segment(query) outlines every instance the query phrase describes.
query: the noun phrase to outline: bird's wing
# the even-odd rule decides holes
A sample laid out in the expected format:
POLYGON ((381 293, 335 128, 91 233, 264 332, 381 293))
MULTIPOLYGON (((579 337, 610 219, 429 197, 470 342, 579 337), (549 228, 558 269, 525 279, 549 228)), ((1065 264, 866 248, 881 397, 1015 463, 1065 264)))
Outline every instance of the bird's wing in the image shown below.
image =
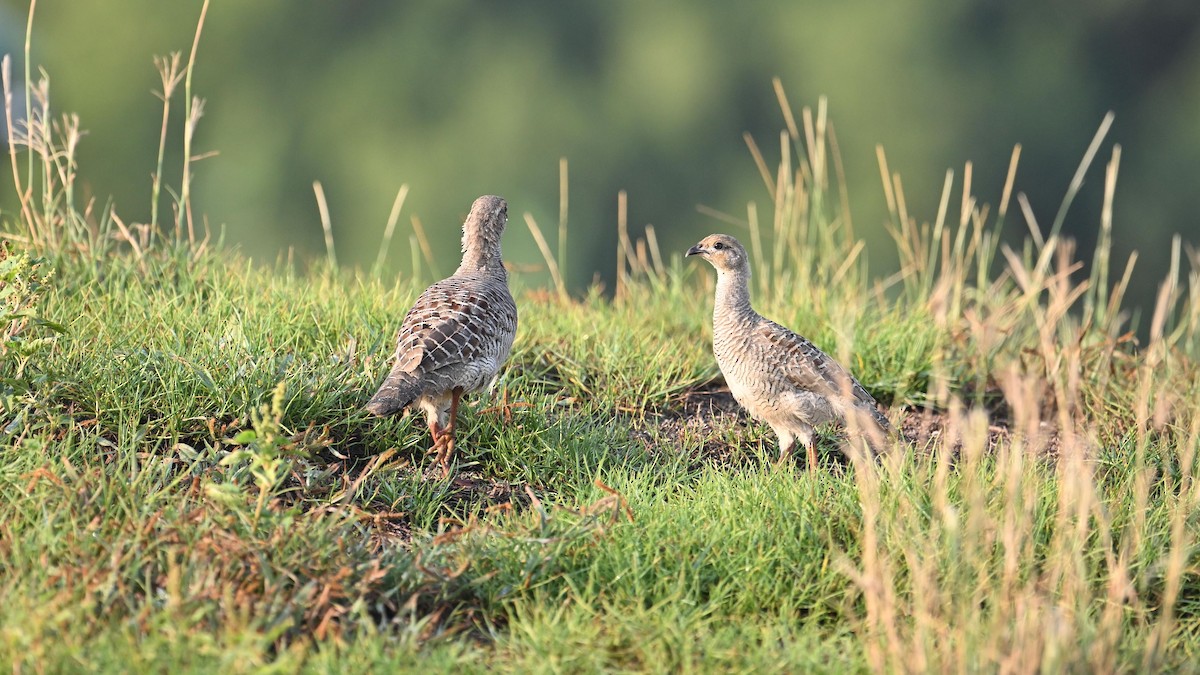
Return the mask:
POLYGON ((406 316, 398 332, 395 368, 408 373, 427 373, 447 366, 471 361, 487 353, 505 331, 514 331, 516 318, 515 307, 506 289, 494 289, 492 284, 481 283, 477 280, 451 277, 429 286, 419 297, 406 316))
POLYGON ((827 396, 833 401, 842 401, 859 406, 868 406, 874 410, 875 400, 847 370, 807 339, 774 322, 765 319, 754 329, 754 339, 763 347, 763 351, 772 355, 772 366, 779 368, 781 373, 798 388, 827 396), (850 396, 846 398, 847 388, 850 396))

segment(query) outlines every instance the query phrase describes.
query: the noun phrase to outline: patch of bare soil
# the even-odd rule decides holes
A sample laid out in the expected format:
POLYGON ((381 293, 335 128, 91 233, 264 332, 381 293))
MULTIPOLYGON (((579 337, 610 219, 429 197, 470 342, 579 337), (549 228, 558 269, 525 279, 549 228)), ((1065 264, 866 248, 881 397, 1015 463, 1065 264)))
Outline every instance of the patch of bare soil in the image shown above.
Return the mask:
MULTIPOLYGON (((777 451, 775 437, 767 427, 754 421, 743 411, 724 384, 715 381, 680 394, 655 415, 649 415, 633 435, 651 451, 667 451, 693 455, 696 462, 720 465, 742 465, 753 461, 745 450, 754 443, 766 444, 769 456, 777 451)), ((899 420, 890 415, 905 439, 919 452, 931 452, 945 445, 949 416, 946 412, 925 408, 905 408, 899 420)), ((828 452, 842 446, 847 436, 839 428, 819 428, 817 441, 821 456, 830 457, 840 465, 848 462, 841 452, 828 452)), ((1059 446, 1059 434, 1049 425, 1044 423, 1034 445, 1045 456, 1056 456, 1059 446)), ((994 417, 988 431, 988 448, 993 451, 999 443, 1009 441, 1013 433, 1007 420, 994 417)), ((961 448, 961 440, 956 438, 950 441, 950 450, 956 454, 961 448)), ((804 461, 801 455, 795 461, 804 461)))
MULTIPOLYGON (((691 466, 750 467, 778 457, 777 439, 768 427, 751 419, 736 402, 726 386, 719 381, 701 385, 677 395, 663 408, 626 420, 633 426, 632 439, 650 452, 684 456, 691 466)), ((474 466, 461 467, 445 486, 441 499, 453 512, 471 511, 473 505, 491 511, 521 508, 530 501, 522 487, 489 476, 474 466)), ((917 453, 931 453, 947 447, 956 456, 961 448, 961 439, 950 438, 948 413, 926 408, 907 408, 897 418, 894 410, 889 413, 901 434, 917 453)), ((365 517, 370 519, 378 542, 407 547, 413 535, 407 514, 386 512, 386 505, 362 505, 365 517)), ((840 450, 848 439, 842 430, 832 426, 818 430, 818 454, 824 466, 846 466, 850 459, 840 450)), ((417 453, 410 455, 396 474, 401 478, 419 475, 426 483, 443 481, 440 469, 430 459, 417 453)), ((1057 455, 1060 437, 1050 425, 1045 425, 1031 444, 1044 458, 1057 455)), ((1014 432, 998 410, 988 431, 988 450, 994 450, 998 444, 1011 441, 1014 432)), ((366 465, 362 458, 347 462, 344 480, 353 481, 366 465)), ((806 461, 802 450, 792 460, 801 465, 806 461)))
MULTIPOLYGON (((911 445, 919 451, 930 452, 945 445, 948 414, 944 412, 926 408, 906 409, 897 428, 911 445)), ((1061 439, 1057 429, 1048 422, 1042 422, 1035 438, 1026 439, 1031 447, 1036 449, 1039 456, 1052 458, 1057 456, 1060 448, 1061 439)), ((992 412, 988 429, 988 451, 995 451, 1000 443, 1009 443, 1017 433, 1003 416, 992 412)), ((956 438, 950 441, 950 449, 956 454, 961 449, 962 441, 956 438)))
MULTIPOLYGON (((509 482, 485 476, 483 472, 473 467, 460 469, 447 480, 442 474, 441 468, 430 458, 415 456, 397 459, 389 468, 393 480, 403 481, 418 476, 420 481, 433 484, 445 482, 439 490, 439 500, 453 512, 469 512, 478 504, 488 511, 509 509, 528 501, 524 494, 509 482)), ((393 505, 377 502, 355 504, 355 510, 364 523, 370 526, 371 536, 376 546, 409 546, 413 537, 412 517, 409 512, 392 510, 393 505)), ((346 458, 340 462, 335 461, 329 468, 330 473, 340 477, 344 488, 360 480, 375 469, 369 458, 346 458)), ((447 523, 452 526, 461 523, 447 523)))
POLYGON ((727 388, 705 386, 682 393, 664 409, 655 414, 649 413, 641 424, 634 423, 633 438, 651 451, 683 452, 694 455, 694 461, 722 465, 741 465, 747 463, 749 454, 744 451, 744 446, 763 440, 727 388))

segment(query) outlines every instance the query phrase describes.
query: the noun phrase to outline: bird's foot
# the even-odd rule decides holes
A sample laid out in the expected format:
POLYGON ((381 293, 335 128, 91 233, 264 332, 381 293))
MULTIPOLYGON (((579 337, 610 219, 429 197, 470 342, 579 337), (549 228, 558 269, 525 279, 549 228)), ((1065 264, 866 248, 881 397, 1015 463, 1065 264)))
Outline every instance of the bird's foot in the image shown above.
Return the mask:
POLYGON ((449 473, 449 467, 454 447, 454 438, 443 430, 442 432, 434 436, 434 442, 426 451, 426 455, 434 455, 434 466, 438 467, 442 478, 448 477, 449 473))
POLYGON ((426 451, 426 455, 435 455, 440 457, 446 441, 444 437, 440 435, 434 437, 434 442, 426 451))
POLYGON ((434 464, 440 468, 442 479, 450 476, 450 468, 455 448, 455 438, 453 424, 444 429, 439 429, 434 436, 434 443, 426 452, 435 456, 434 464))

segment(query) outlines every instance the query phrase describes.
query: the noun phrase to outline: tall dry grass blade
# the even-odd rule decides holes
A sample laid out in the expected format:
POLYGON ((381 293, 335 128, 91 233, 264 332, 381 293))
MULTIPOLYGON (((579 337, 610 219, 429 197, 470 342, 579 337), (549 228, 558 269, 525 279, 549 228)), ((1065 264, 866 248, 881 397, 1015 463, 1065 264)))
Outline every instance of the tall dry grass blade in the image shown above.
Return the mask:
POLYGON ((961 305, 962 289, 966 282, 966 275, 970 256, 975 253, 987 214, 973 207, 976 201, 969 188, 971 184, 970 174, 974 165, 968 161, 964 169, 963 209, 970 214, 968 218, 961 222, 954 238, 952 253, 948 253, 947 249, 943 248, 943 254, 953 269, 955 291, 954 300, 955 310, 961 305), (971 246, 967 247, 967 238, 968 228, 971 233, 971 246))
POLYGON ((831 277, 831 283, 835 285, 841 283, 853 267, 859 260, 861 254, 865 248, 865 242, 857 239, 842 263, 831 277))
POLYGON ((854 240, 855 236, 850 204, 848 187, 840 149, 838 144, 834 125, 831 120, 828 128, 830 151, 833 161, 838 184, 840 215, 845 224, 846 236, 848 240, 854 240))
POLYGON ((1023 192, 1018 194, 1018 201, 1025 219, 1027 226, 1036 248, 1036 250, 1040 252, 1045 249, 1046 241, 1043 237, 1031 206, 1026 196, 1023 192))
POLYGON ((1165 356, 1166 345, 1162 344, 1165 340, 1165 332, 1175 304, 1179 282, 1181 237, 1177 234, 1172 237, 1172 244, 1169 269, 1168 274, 1161 286, 1155 307, 1150 329, 1150 346, 1153 350, 1157 343, 1165 356))
MULTIPOLYGON (((441 278, 441 274, 425 232, 422 222, 418 216, 413 215, 410 220, 417 245, 425 263, 428 267, 431 275, 435 278, 441 278)), ((418 268, 414 266, 414 274, 418 268)))
MULTIPOLYGON (((954 176, 953 170, 947 170, 944 180, 942 193, 933 227, 933 232, 929 242, 928 257, 930 264, 923 286, 923 293, 928 294, 932 287, 936 264, 937 248, 940 241, 944 243, 941 261, 941 276, 950 275, 950 264, 948 247, 948 241, 944 236, 945 221, 948 209, 948 204, 954 176)), ((960 233, 964 228, 960 226, 960 233)))
POLYGON ((826 141, 828 118, 828 102, 826 96, 819 96, 818 102, 813 141, 816 144, 809 147, 809 156, 813 175, 812 184, 814 193, 821 196, 827 188, 826 141))
POLYGON ((749 150, 762 179, 772 199, 775 197, 775 188, 774 181, 763 156, 752 136, 749 132, 743 132, 743 138, 749 150))
POLYGON ((1118 314, 1134 268, 1138 255, 1134 250, 1129 257, 1120 281, 1115 286, 1109 298, 1106 310, 1106 315, 1109 319, 1110 337, 1115 338, 1120 326, 1118 314))
MULTIPOLYGON (((49 80, 43 69, 36 86, 31 89, 35 104, 32 117, 27 119, 27 136, 31 157, 35 152, 38 157, 41 170, 39 194, 41 198, 40 224, 46 237, 47 246, 58 248, 59 238, 54 217, 51 158, 55 152, 51 124, 49 80)), ((28 188, 33 191, 33 182, 32 177, 28 188)))
POLYGON ((879 166, 887 207, 892 219, 894 225, 898 227, 900 224, 893 187, 884 149, 881 144, 876 146, 877 162, 879 166))
POLYGON ((79 116, 75 114, 64 114, 59 121, 54 124, 54 130, 58 138, 62 139, 60 147, 51 156, 53 167, 57 173, 61 196, 65 201, 65 212, 64 217, 71 219, 77 214, 74 199, 74 186, 77 173, 76 157, 78 146, 83 134, 80 128, 79 116))
POLYGON ((1111 111, 1106 114, 1087 149, 1070 183, 1051 227, 1049 237, 1055 237, 1060 232, 1068 210, 1075 197, 1082 186, 1085 173, 1090 166, 1115 117, 1111 111))
POLYGON ((186 215, 189 246, 195 244, 195 236, 190 197, 191 165, 193 160, 191 147, 196 123, 199 119, 195 112, 196 103, 200 101, 192 96, 192 79, 195 67, 195 59, 210 0, 204 0, 195 32, 185 73, 184 84, 185 105, 184 160, 180 189, 180 208, 176 225, 177 231, 182 230, 183 220, 186 215))
POLYGON ((196 241, 191 199, 190 198, 191 166, 196 162, 214 153, 206 153, 199 155, 191 154, 191 149, 199 123, 204 111, 204 99, 197 97, 192 97, 184 125, 185 169, 184 176, 181 180, 181 211, 186 214, 189 247, 195 247, 196 241))
POLYGON ((667 276, 667 271, 661 253, 657 239, 655 230, 652 225, 647 225, 645 229, 646 238, 653 266, 654 277, 661 281, 665 281, 667 276))
POLYGON ((969 223, 970 216, 972 212, 975 201, 972 192, 973 162, 967 161, 964 166, 962 198, 959 223, 960 227, 966 227, 969 223))
POLYGON ((321 224, 323 231, 328 263, 331 269, 336 271, 338 267, 334 244, 330 215, 323 187, 320 181, 313 181, 313 188, 318 206, 321 224))
POLYGON ((790 136, 793 141, 800 141, 800 136, 799 131, 790 105, 788 101, 780 77, 773 77, 772 82, 773 88, 776 95, 779 106, 784 116, 786 126, 790 136))
MULTIPOLYGON (((409 236, 410 250, 410 260, 413 279, 422 279, 422 257, 421 246, 415 233, 409 236)), ((416 216, 413 216, 413 220, 416 221, 416 216)))
POLYGON ((776 198, 774 206, 772 260, 769 274, 759 275, 764 289, 778 286, 778 281, 783 271, 784 254, 787 248, 784 244, 787 240, 788 225, 797 221, 798 214, 795 209, 798 190, 791 189, 794 179, 792 171, 792 153, 790 141, 785 131, 779 134, 780 154, 780 162, 777 174, 777 183, 776 198))
POLYGON ((111 215, 121 234, 121 236, 130 246, 134 253, 134 258, 139 261, 139 266, 142 266, 143 258, 143 250, 137 240, 121 218, 114 213, 111 215))
POLYGON ((406 199, 409 189, 408 184, 402 184, 399 189, 390 211, 374 267, 374 276, 379 276, 382 272, 389 251, 390 245, 399 216, 406 199))
POLYGON ((717 210, 703 204, 698 204, 696 207, 697 212, 732 226, 742 228, 749 228, 748 222, 739 219, 729 214, 717 210))
POLYGON ((953 183, 954 173, 952 169, 947 169, 945 176, 942 191, 934 224, 934 240, 938 239, 944 226, 948 208, 948 204, 953 183))
POLYGON ((1183 343, 1185 353, 1189 356, 1195 358, 1197 350, 1200 350, 1200 306, 1200 250, 1189 244, 1185 246, 1189 263, 1187 302, 1184 307, 1186 315, 1179 325, 1180 331, 1186 328, 1187 334, 1183 343))
MULTIPOLYGON (((42 244, 38 227, 29 202, 30 196, 22 184, 17 153, 17 131, 14 125, 12 88, 11 83, 11 61, 10 56, 6 54, 0 61, 0 77, 3 83, 5 118, 7 132, 9 136, 7 140, 8 152, 11 164, 15 191, 21 206, 22 219, 26 225, 30 245, 35 249, 41 248, 42 244)), ((30 161, 32 161, 32 152, 30 152, 30 161)), ((28 95, 26 99, 28 105, 28 95)))
POLYGON ((1186 322, 1180 321, 1179 310, 1179 301, 1181 294, 1179 290, 1182 277, 1182 236, 1176 233, 1172 238, 1170 273, 1173 283, 1173 290, 1168 309, 1168 314, 1166 323, 1167 329, 1167 334, 1165 338, 1167 349, 1173 349, 1177 344, 1187 326, 1186 322))
POLYGON ((815 125, 811 108, 805 105, 802 109, 802 120, 806 147, 810 156, 813 153, 817 143, 815 125))
POLYGON ((559 211, 558 234, 558 251, 557 262, 561 276, 565 280, 568 273, 567 256, 568 228, 569 200, 569 172, 567 157, 561 157, 559 163, 559 211))
MULTIPOLYGON (((799 163, 800 171, 792 178, 792 198, 789 204, 788 216, 782 238, 789 251, 785 252, 800 266, 794 269, 810 269, 813 262, 829 253, 840 250, 841 245, 836 234, 837 222, 836 218, 829 222, 814 222, 816 218, 825 215, 813 209, 819 209, 819 191, 811 189, 811 176, 806 173, 807 163, 799 163)), ((785 275, 794 267, 785 265, 781 257, 779 264, 782 273, 785 275)))
POLYGON ((524 212, 524 219, 546 263, 548 271, 559 297, 565 300, 567 296, 566 288, 553 254, 534 218, 530 212, 524 212))
POLYGON ((627 193, 622 189, 618 194, 618 209, 617 218, 618 234, 617 257, 617 269, 615 298, 624 298, 627 283, 626 274, 626 260, 628 253, 631 249, 629 243, 627 227, 627 193))
POLYGON ((911 221, 907 212, 906 199, 900 174, 898 172, 893 175, 893 189, 898 218, 903 227, 911 227, 911 221))
MULTIPOLYGON (((32 34, 32 27, 36 10, 37 0, 30 0, 24 43, 24 62, 25 112, 25 121, 27 125, 33 122, 33 99, 31 95, 32 79, 32 61, 31 56, 32 34)), ((32 151, 27 157, 26 178, 26 184, 29 190, 32 190, 34 167, 34 159, 32 151)), ((11 133, 13 127, 9 127, 11 133)))
POLYGON ((1021 144, 1016 144, 1013 149, 998 211, 998 217, 997 228, 1001 225, 1005 218, 1010 200, 1017 170, 1021 149, 1021 144))
MULTIPOLYGON (((1107 306, 1108 282, 1112 241, 1112 208, 1122 146, 1115 144, 1113 149, 1111 158, 1105 169, 1104 193, 1101 215, 1101 230, 1094 254, 1091 275, 1095 282, 1094 300, 1088 306, 1101 314, 1107 306)), ((1112 317, 1102 314, 1096 318, 1103 324, 1112 317)))
POLYGON ((156 158, 156 167, 152 179, 151 227, 157 232, 159 221, 159 202, 161 194, 162 181, 171 99, 183 76, 180 67, 181 53, 173 52, 167 57, 154 57, 154 63, 162 84, 162 91, 153 93, 163 102, 159 141, 156 158))

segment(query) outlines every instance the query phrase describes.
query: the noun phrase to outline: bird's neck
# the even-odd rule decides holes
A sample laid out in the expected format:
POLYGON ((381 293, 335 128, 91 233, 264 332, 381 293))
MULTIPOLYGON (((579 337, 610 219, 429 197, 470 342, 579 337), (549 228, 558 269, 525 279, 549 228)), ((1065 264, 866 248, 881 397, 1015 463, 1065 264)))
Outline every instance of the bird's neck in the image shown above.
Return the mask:
POLYGON ((750 301, 749 282, 749 271, 744 269, 718 271, 714 308, 714 322, 720 322, 750 316, 753 312, 750 301))
POLYGON ((503 273, 504 269, 499 245, 486 242, 482 245, 475 245, 464 248, 462 261, 458 269, 458 273, 497 272, 503 273))

